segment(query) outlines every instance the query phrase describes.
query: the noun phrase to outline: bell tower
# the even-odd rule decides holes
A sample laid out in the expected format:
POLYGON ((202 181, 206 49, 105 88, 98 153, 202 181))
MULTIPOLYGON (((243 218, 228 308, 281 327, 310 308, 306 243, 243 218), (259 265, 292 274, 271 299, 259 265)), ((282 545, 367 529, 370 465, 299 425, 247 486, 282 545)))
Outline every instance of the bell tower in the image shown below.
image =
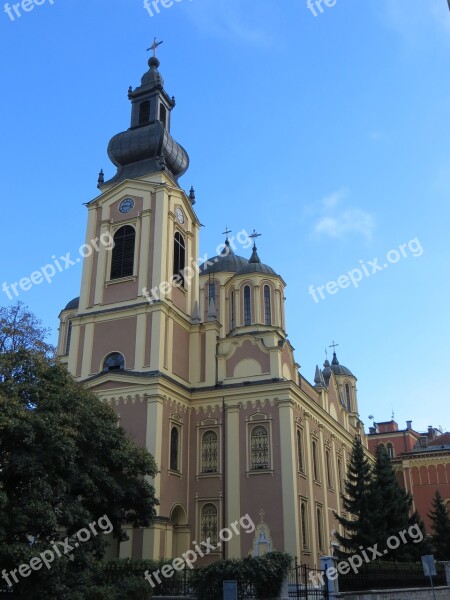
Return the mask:
POLYGON ((186 383, 189 379, 189 365, 187 359, 177 360, 177 351, 188 358, 192 317, 198 305, 198 269, 194 268, 198 254, 198 236, 200 224, 193 208, 195 197, 192 189, 188 196, 177 182, 189 167, 188 153, 171 135, 171 115, 176 100, 165 91, 163 78, 158 70, 160 63, 155 54, 158 44, 155 39, 148 64, 149 69, 142 77, 140 87, 128 89, 128 97, 131 102, 131 123, 129 129, 113 136, 108 145, 108 155, 118 171, 106 182, 102 170, 97 184, 101 194, 87 203, 88 215, 86 247, 95 247, 84 259, 80 298, 71 302, 61 314, 60 342, 59 349, 70 370, 77 378, 86 379, 109 370, 145 373, 159 371, 186 383), (177 341, 177 350, 171 352, 174 337, 177 341))

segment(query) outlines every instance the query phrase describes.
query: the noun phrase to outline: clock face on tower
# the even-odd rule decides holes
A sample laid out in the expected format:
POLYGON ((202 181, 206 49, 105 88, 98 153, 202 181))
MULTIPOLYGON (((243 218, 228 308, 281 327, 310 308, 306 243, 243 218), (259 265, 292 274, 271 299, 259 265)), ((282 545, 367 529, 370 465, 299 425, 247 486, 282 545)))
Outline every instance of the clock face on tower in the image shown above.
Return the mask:
POLYGON ((125 214, 131 211, 134 207, 134 200, 130 198, 126 198, 128 199, 125 199, 120 203, 119 210, 121 213, 125 214))
POLYGON ((180 224, 183 224, 185 219, 184 218, 184 214, 181 208, 179 206, 176 210, 176 214, 177 220, 180 224))

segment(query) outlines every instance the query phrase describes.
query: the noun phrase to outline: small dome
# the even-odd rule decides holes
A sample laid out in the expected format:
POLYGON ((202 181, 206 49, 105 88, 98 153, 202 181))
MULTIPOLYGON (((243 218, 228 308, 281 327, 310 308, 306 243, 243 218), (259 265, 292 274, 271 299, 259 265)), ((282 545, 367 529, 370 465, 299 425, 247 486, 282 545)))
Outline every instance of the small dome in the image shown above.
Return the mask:
POLYGON ((344 375, 354 377, 354 376, 350 370, 346 367, 340 364, 338 360, 335 351, 333 354, 333 359, 331 365, 331 369, 335 375, 344 375))
POLYGON ((80 297, 75 297, 77 298, 72 299, 66 306, 64 310, 69 310, 78 309, 79 307, 79 305, 80 297))
POLYGON ((205 275, 222 272, 237 273, 242 268, 246 266, 249 262, 245 258, 235 255, 229 244, 229 240, 226 240, 225 247, 222 251, 221 254, 208 260, 200 266, 200 275, 205 275))
POLYGON ((261 262, 258 255, 256 246, 254 245, 252 255, 247 264, 238 271, 237 275, 251 274, 254 273, 262 273, 272 275, 277 275, 273 269, 269 266, 262 263, 261 262))

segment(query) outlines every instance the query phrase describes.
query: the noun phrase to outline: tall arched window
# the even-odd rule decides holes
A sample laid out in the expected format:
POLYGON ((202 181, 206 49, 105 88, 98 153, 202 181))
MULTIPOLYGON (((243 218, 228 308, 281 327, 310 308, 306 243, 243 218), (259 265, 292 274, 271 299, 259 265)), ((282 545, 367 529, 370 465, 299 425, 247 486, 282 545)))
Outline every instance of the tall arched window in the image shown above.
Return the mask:
POLYGON ((209 302, 210 304, 212 300, 213 303, 215 303, 216 291, 216 285, 215 283, 210 283, 208 286, 209 298, 209 302))
POLYGON ((140 104, 139 109, 139 125, 144 125, 148 123, 149 123, 150 117, 150 103, 149 101, 145 101, 140 104))
POLYGON ((326 460, 327 480, 327 484, 329 488, 333 488, 333 483, 331 466, 330 451, 326 449, 326 457, 325 455, 326 460))
POLYGON ((245 286, 244 289, 244 325, 251 325, 251 295, 250 286, 245 286))
POLYGON ((269 467, 269 437, 268 430, 263 426, 256 426, 251 433, 251 470, 268 469, 269 467))
POLYGON ((348 410, 351 410, 351 402, 350 391, 350 387, 348 383, 346 383, 345 386, 346 398, 347 406, 348 410))
POLYGON ((185 263, 185 242, 183 236, 177 231, 174 236, 174 251, 173 274, 175 279, 179 283, 184 287, 185 283, 184 275, 185 263))
POLYGON ((304 468, 303 447, 303 436, 302 432, 299 428, 297 431, 297 445, 298 459, 299 471, 304 472, 304 468))
POLYGON ((235 329, 235 293, 234 289, 231 293, 230 298, 230 310, 231 314, 230 316, 231 322, 231 329, 235 329))
POLYGON ((165 128, 167 127, 167 112, 165 106, 162 104, 160 104, 160 120, 165 128))
POLYGON ((201 469, 202 473, 216 473, 218 470, 218 435, 213 431, 207 431, 202 435, 201 454, 201 469))
POLYGON ((393 459, 394 457, 394 449, 392 443, 387 443, 386 449, 387 451, 387 453, 390 459, 393 459))
POLYGON ((317 442, 313 440, 312 445, 312 449, 313 469, 313 474, 315 481, 319 481, 318 457, 317 454, 317 442))
POLYGON ((71 338, 72 334, 72 323, 71 319, 68 323, 67 328, 66 343, 65 354, 68 355, 70 351, 71 338))
POLYGON ((121 353, 115 352, 108 355, 105 359, 103 365, 103 371, 112 371, 123 370, 125 366, 125 362, 124 357, 121 353))
POLYGON ((170 441, 170 470, 175 471, 179 471, 179 429, 174 425, 171 430, 170 441))
POLYGON ((386 452, 386 448, 385 448, 384 444, 379 444, 378 447, 379 452, 386 452))
POLYGON ((218 513, 217 508, 214 504, 208 503, 203 506, 201 510, 201 539, 206 541, 210 540, 212 545, 217 545, 218 535, 218 513))
POLYGON ((303 549, 307 549, 309 545, 308 542, 307 516, 307 507, 306 502, 302 501, 301 504, 301 533, 302 545, 303 549))
POLYGON ((338 473, 339 493, 341 493, 343 486, 342 466, 341 459, 338 459, 337 462, 338 473))
POLYGON ((317 525, 318 545, 319 551, 323 552, 323 530, 322 515, 322 511, 320 507, 317 507, 317 525))
POLYGON ((272 324, 271 313, 271 291, 269 286, 265 284, 264 289, 264 307, 265 321, 265 325, 270 325, 272 324))
POLYGON ((135 237, 135 229, 128 225, 126 225, 117 230, 114 236, 114 247, 112 251, 111 264, 111 279, 117 279, 132 276, 134 269, 135 237))

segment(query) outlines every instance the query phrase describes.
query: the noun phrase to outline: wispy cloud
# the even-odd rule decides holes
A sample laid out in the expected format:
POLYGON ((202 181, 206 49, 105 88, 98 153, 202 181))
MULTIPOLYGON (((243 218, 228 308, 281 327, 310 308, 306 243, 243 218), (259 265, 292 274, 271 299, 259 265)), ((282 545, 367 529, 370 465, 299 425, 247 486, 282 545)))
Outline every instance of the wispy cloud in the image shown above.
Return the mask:
POLYGON ((252 11, 244 10, 241 0, 196 0, 185 6, 186 14, 196 28, 205 34, 225 39, 229 42, 239 42, 258 47, 272 47, 272 38, 266 25, 268 21, 263 18, 265 13, 265 0, 260 0, 257 15, 252 11), (252 15, 252 20, 248 19, 252 15))
POLYGON ((372 237, 375 226, 375 220, 373 215, 361 209, 352 207, 345 207, 344 203, 348 195, 348 190, 342 189, 325 196, 319 203, 319 210, 321 215, 314 226, 314 233, 318 236, 323 236, 340 239, 352 234, 356 234, 361 235, 369 241, 372 237))

